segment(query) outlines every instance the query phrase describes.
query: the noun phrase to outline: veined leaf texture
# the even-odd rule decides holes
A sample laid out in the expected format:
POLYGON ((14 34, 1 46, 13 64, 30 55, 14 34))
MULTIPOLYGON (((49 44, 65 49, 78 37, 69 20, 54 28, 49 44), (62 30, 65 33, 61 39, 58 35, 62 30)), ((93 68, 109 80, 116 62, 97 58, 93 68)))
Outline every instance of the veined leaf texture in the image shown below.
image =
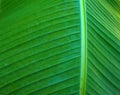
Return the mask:
POLYGON ((0 0, 0 95, 120 95, 120 0, 0 0))

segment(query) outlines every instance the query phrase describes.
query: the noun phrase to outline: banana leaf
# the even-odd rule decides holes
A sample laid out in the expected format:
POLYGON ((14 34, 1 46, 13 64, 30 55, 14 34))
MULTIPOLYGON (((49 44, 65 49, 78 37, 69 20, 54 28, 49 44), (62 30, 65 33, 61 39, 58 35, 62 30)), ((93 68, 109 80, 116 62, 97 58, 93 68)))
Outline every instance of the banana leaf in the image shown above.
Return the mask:
POLYGON ((120 0, 0 0, 0 95, 120 95, 120 32, 120 0))

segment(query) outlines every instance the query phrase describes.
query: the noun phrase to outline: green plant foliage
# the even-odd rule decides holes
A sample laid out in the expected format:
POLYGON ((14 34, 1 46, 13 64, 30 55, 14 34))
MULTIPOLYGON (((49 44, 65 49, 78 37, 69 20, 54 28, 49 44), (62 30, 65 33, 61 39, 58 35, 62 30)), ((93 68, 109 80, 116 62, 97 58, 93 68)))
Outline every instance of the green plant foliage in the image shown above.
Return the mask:
POLYGON ((116 0, 87 0, 87 19, 88 25, 87 23, 88 37, 88 65, 87 86, 87 94, 94 95, 120 95, 120 2, 116 0))
POLYGON ((27 94, 34 95, 60 95, 79 94, 79 88, 80 66, 80 32, 79 3, 75 0, 47 0, 21 0, 19 3, 19 0, 3 0, 2 3, 2 12, 0 15, 0 72, 0 95, 29 95, 27 94))
POLYGON ((120 32, 120 0, 56 0, 0 0, 0 95, 81 95, 120 95, 120 32))

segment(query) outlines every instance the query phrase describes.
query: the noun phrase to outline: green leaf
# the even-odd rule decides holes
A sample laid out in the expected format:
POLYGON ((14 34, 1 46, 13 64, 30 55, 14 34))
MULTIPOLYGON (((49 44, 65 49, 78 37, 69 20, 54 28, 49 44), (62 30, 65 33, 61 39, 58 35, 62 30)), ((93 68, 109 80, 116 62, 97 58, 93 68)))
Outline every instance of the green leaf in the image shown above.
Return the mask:
POLYGON ((86 95, 120 95, 120 31, 120 0, 0 0, 0 95, 86 95))
POLYGON ((17 0, 6 0, 2 1, 2 5, 3 11, 0 15, 1 18, 0 23, 0 80, 1 78, 0 85, 0 95, 29 95, 27 94, 36 95, 53 95, 63 93, 62 95, 71 94, 79 94, 80 61, 80 22, 79 5, 78 1, 74 0, 67 1, 59 0, 34 0, 36 1, 30 0, 29 1, 21 0, 20 2, 17 0))
POLYGON ((87 84, 87 94, 94 95, 120 95, 120 53, 120 9, 120 2, 117 0, 87 0, 87 20, 88 24, 87 28, 88 32, 88 57, 87 84))

